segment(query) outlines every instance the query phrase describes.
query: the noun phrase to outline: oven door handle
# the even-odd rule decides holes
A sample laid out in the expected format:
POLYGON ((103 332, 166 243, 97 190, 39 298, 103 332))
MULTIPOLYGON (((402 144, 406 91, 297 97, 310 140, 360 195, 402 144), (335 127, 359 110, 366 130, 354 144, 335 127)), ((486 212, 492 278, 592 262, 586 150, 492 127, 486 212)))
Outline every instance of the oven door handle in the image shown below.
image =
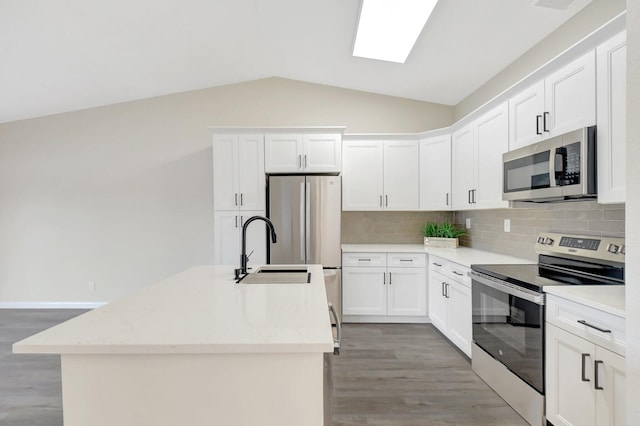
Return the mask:
POLYGON ((545 304, 543 294, 533 293, 496 282, 474 272, 471 272, 469 275, 471 276, 472 280, 497 290, 531 302, 541 306, 545 304))

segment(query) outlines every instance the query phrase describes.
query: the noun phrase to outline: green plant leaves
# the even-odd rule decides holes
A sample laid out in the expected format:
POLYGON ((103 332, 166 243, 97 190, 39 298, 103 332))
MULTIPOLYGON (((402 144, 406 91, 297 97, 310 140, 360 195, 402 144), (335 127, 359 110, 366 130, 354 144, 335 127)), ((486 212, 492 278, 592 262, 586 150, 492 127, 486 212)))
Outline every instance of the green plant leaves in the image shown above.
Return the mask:
POLYGON ((423 233, 425 237, 450 238, 457 238, 466 235, 466 230, 453 224, 449 222, 445 222, 440 224, 433 222, 427 222, 423 228, 423 233))

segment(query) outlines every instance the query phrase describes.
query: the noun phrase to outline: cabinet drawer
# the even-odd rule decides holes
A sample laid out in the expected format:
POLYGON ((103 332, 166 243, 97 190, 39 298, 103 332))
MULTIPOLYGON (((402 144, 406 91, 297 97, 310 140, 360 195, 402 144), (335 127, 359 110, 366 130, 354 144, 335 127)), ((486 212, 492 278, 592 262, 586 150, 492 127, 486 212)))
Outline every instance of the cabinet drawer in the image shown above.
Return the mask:
POLYGON ((626 341, 625 330, 625 319, 600 310, 552 295, 547 295, 546 318, 547 322, 623 356, 625 356, 626 341))
POLYGON ((424 267, 426 262, 425 258, 426 258, 425 254, 415 253, 387 253, 387 262, 388 266, 399 267, 424 267))
POLYGON ((470 270, 467 268, 458 264, 452 262, 448 262, 447 267, 447 276, 451 279, 457 282, 466 286, 467 287, 471 287, 471 279, 468 274, 470 270))
POLYGON ((343 253, 343 262, 342 266, 379 266, 386 267, 386 253, 343 253))
POLYGON ((448 264, 449 262, 443 259, 437 257, 431 256, 429 256, 429 261, 428 265, 430 273, 431 272, 437 272, 441 274, 446 275, 446 271, 448 270, 448 264))

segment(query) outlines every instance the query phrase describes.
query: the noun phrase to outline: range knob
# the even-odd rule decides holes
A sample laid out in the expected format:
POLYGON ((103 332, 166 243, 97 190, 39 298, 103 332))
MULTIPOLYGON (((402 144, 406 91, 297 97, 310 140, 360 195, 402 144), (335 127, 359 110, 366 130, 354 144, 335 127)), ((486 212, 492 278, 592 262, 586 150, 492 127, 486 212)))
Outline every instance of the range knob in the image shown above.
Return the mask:
POLYGON ((552 238, 547 237, 544 241, 544 244, 549 245, 553 245, 554 241, 552 238))
POLYGON ((612 244, 608 244, 607 249, 607 251, 614 254, 619 252, 620 248, 618 245, 612 244))
POLYGON ((545 242, 545 237, 541 236, 538 236, 537 239, 537 243, 542 244, 546 243, 545 242))

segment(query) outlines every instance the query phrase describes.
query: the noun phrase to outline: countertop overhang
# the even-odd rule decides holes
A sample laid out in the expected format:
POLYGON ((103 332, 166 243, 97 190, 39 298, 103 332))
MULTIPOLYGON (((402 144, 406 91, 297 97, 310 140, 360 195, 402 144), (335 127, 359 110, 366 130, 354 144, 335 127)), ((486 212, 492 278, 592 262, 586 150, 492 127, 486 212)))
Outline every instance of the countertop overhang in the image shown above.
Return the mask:
POLYGON ((333 342, 322 265, 308 265, 311 276, 310 284, 236 284, 233 275, 234 266, 197 266, 165 279, 97 309, 93 310, 13 344, 14 353, 79 354, 186 354, 239 353, 290 353, 333 352, 333 342))

